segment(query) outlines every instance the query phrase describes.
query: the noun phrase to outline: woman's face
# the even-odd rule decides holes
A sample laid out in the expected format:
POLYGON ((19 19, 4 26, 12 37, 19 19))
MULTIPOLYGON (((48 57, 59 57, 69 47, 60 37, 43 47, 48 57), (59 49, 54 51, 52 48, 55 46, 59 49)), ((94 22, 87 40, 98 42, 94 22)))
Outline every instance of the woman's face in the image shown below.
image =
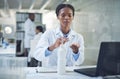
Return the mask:
POLYGON ((72 9, 71 9, 67 7, 63 8, 59 11, 59 13, 58 18, 60 22, 62 29, 65 28, 70 28, 71 22, 72 24, 73 17, 73 13, 72 9))
POLYGON ((37 35, 40 31, 38 29, 35 30, 35 31, 37 35))

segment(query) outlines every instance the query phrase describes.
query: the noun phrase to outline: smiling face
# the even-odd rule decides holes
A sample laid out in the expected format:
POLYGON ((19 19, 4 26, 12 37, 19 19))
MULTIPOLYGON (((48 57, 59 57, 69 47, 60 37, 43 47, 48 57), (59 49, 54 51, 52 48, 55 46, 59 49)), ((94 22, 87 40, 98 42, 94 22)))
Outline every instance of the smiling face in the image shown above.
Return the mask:
POLYGON ((59 11, 59 15, 56 17, 58 18, 60 22, 61 28, 62 31, 66 30, 69 31, 70 30, 70 26, 72 22, 74 15, 73 17, 73 13, 72 9, 69 8, 69 7, 65 7, 63 8, 59 11))

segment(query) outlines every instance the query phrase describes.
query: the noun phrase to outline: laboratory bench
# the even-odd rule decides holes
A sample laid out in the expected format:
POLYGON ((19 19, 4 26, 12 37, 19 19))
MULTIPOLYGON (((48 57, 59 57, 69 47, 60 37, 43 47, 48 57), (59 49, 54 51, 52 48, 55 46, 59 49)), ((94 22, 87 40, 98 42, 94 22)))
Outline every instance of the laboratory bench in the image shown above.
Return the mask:
MULTIPOLYGON (((61 75, 57 73, 56 67, 25 67, 17 68, 11 67, 13 68, 6 69, 2 69, 0 70, 5 72, 3 73, 4 72, 0 73, 0 79, 4 79, 2 78, 6 79, 10 79, 8 78, 15 79, 102 79, 102 77, 90 77, 77 73, 72 70, 75 68, 71 67, 66 67, 66 73, 61 75)), ((83 68, 81 67, 75 67, 78 68, 83 68)))

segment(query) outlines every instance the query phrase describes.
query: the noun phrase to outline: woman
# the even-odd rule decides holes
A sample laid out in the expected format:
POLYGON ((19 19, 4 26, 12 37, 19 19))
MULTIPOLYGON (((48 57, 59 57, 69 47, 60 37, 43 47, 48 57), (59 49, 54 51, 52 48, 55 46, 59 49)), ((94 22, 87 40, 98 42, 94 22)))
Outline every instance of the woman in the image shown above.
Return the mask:
POLYGON ((74 7, 72 5, 68 4, 61 4, 57 6, 56 10, 56 14, 59 21, 60 22, 60 26, 58 28, 51 30, 45 32, 41 38, 36 48, 36 50, 34 54, 34 56, 37 60, 41 61, 46 59, 47 57, 48 61, 48 64, 51 66, 56 66, 57 64, 57 54, 59 47, 63 41, 63 43, 64 43, 66 47, 65 48, 67 49, 66 62, 66 66, 68 66, 79 65, 83 63, 84 59, 84 41, 82 35, 79 34, 75 32, 70 28, 71 26, 72 21, 74 17, 74 7))
POLYGON ((40 38, 43 33, 43 27, 41 26, 36 26, 35 33, 36 31, 36 35, 35 35, 33 40, 39 40, 40 38))
POLYGON ((33 58, 33 52, 35 48, 36 45, 41 37, 43 33, 43 27, 41 26, 36 26, 35 33, 36 31, 36 35, 35 35, 33 40, 30 41, 30 51, 28 55, 28 66, 33 67, 39 66, 38 65, 38 61, 33 58))

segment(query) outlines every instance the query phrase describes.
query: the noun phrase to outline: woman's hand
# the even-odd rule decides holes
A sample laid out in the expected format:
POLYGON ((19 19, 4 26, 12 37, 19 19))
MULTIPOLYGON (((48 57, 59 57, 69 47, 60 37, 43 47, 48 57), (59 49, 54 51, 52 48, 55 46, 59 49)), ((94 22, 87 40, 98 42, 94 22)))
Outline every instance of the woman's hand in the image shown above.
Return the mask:
POLYGON ((78 53, 80 45, 78 44, 73 44, 69 47, 72 48, 73 51, 76 55, 78 53))
POLYGON ((68 41, 68 38, 62 37, 60 38, 58 38, 54 44, 49 47, 48 46, 48 50, 52 51, 56 48, 59 47, 63 42, 63 44, 68 41))

